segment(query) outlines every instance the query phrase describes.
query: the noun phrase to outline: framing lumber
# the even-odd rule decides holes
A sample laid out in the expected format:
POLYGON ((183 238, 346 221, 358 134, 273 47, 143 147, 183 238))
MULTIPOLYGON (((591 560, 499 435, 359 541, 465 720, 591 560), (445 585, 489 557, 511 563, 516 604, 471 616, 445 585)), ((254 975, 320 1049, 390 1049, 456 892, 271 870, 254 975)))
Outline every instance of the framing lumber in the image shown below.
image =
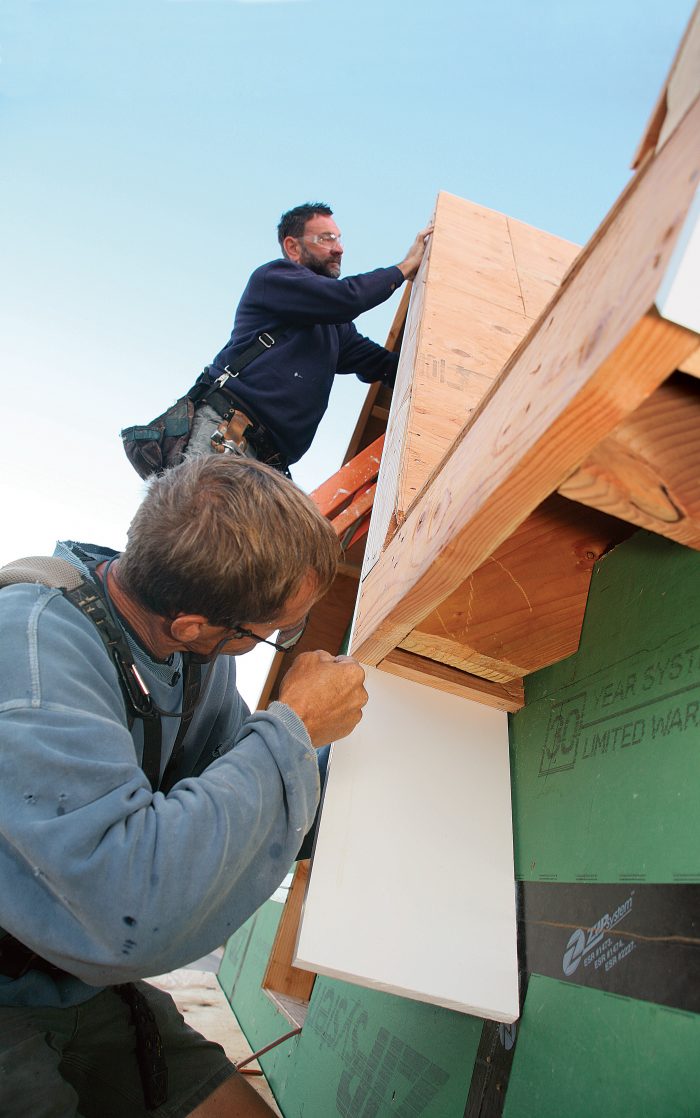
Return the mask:
POLYGON ((491 681, 397 648, 377 665, 382 671, 468 699, 476 700, 485 705, 507 712, 515 712, 524 705, 524 693, 522 681, 518 679, 501 682, 491 681))
POLYGON ((700 382, 679 372, 664 383, 608 437, 597 446, 589 457, 559 488, 559 492, 570 499, 606 512, 695 549, 700 549, 700 382))
POLYGON ((264 990, 308 1004, 316 977, 314 973, 293 966, 293 960, 303 904, 309 872, 309 860, 298 862, 282 913, 262 984, 264 990))
POLYGON ((585 510, 555 493, 536 509, 495 552, 402 641, 401 648, 491 680, 506 682, 559 661, 577 651, 594 563, 608 550, 633 532, 629 525, 593 510, 585 510))
POLYGON ((659 318, 652 305, 700 175, 700 102, 698 98, 663 147, 643 165, 567 275, 551 304, 513 355, 494 389, 489 393, 377 562, 363 579, 351 646, 352 652, 366 663, 378 664, 433 610, 493 553, 518 526, 637 407, 698 347, 698 335, 659 318))

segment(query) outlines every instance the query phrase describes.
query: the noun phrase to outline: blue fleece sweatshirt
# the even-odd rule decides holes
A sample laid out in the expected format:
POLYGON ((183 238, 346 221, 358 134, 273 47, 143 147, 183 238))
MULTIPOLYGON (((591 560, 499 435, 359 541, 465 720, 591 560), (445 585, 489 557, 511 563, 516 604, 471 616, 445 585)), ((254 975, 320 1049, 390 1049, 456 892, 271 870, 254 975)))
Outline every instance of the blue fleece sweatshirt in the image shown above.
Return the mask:
POLYGON ((232 336, 209 368, 212 379, 220 375, 264 330, 276 337, 275 345, 254 359, 227 386, 270 432, 278 449, 294 464, 308 449, 327 406, 335 373, 353 373, 366 383, 377 381, 393 384, 399 356, 359 334, 352 319, 387 300, 404 281, 403 273, 395 266, 339 280, 319 275, 304 266, 283 258, 262 265, 251 275, 236 312, 232 336))
MULTIPOLYGON (((268 898, 286 875, 314 818, 319 796, 318 760, 303 723, 287 705, 278 702, 252 716, 235 688, 235 658, 219 656, 184 741, 187 772, 208 762, 200 776, 181 779, 167 795, 152 791, 139 764, 142 751, 142 724, 138 719, 130 733, 116 671, 93 624, 57 590, 23 584, 0 590, 0 926, 42 956, 70 973, 58 980, 36 970, 17 980, 0 975, 0 1005, 74 1005, 92 997, 100 987, 170 971, 216 948, 268 898)), ((167 664, 156 662, 130 638, 137 664, 158 706, 179 712, 182 702, 179 653, 167 664)), ((163 770, 171 751, 180 720, 163 718, 163 770)), ((82 544, 97 559, 113 554, 82 544)), ((60 544, 55 553, 80 565, 60 544)))

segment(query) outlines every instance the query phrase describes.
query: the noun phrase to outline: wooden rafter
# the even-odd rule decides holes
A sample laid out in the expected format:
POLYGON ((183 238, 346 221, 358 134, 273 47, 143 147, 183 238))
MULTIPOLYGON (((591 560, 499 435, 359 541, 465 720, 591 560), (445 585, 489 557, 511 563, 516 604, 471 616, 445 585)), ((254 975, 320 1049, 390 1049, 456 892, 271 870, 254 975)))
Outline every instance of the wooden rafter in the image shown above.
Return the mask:
POLYGON ((607 438, 600 443, 586 460, 559 488, 559 492, 575 501, 601 510, 696 549, 700 549, 700 381, 678 373, 663 384, 607 438))

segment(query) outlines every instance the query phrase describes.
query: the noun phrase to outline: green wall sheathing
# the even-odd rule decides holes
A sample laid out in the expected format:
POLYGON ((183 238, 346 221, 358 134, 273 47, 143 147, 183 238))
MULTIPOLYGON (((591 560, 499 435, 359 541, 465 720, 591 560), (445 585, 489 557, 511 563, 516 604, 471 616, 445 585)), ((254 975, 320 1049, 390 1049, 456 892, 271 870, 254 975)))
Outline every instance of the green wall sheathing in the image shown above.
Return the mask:
MULTIPOLYGON (((268 901, 245 926, 228 941, 219 976, 220 984, 233 1009, 252 1050, 257 1051, 294 1028, 285 1016, 277 1010, 270 998, 262 991, 261 987, 283 907, 279 902, 268 901)), ((276 1098, 281 1099, 285 1093, 288 1074, 298 1057, 301 1036, 290 1039, 261 1057, 260 1064, 276 1098)))
POLYGON ((529 984, 504 1107, 504 1118, 639 1118, 698 1118, 700 1107, 700 1016, 575 986, 534 975, 529 984))
POLYGON ((579 654, 531 677, 526 686, 527 706, 511 719, 516 876, 522 880, 674 883, 700 880, 700 554, 641 532, 595 565, 579 654))
POLYGON ((317 978, 294 1066, 280 1103, 286 1118, 309 1118, 313 1116, 353 1118, 462 1118, 483 1023, 475 1018, 338 981, 317 978))
MULTIPOLYGON (((327 1118, 334 1115, 351 1118, 462 1118, 482 1027, 482 1020, 319 976, 315 984, 302 1034, 262 1057, 261 1064, 285 1118, 327 1118)), ((254 918, 229 941, 218 978, 253 1049, 260 1048, 292 1028, 260 989, 282 908, 277 902, 267 902, 254 918)))

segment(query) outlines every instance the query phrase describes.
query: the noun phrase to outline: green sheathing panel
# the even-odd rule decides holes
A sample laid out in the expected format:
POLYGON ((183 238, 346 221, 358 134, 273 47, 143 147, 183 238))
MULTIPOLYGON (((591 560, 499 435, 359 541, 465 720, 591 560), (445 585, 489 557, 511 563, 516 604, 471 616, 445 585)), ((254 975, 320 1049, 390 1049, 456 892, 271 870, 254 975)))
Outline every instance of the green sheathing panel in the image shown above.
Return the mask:
MULTIPOLYGON (((285 1118, 419 1118, 462 1118, 482 1028, 482 1020, 331 979, 317 978, 302 1033, 261 1058, 261 1064, 285 1118)), ((282 908, 270 901, 228 943, 218 978, 252 1047, 256 1050, 288 1031, 291 1027, 260 989, 282 908)))
POLYGON ((482 1020, 331 979, 319 978, 316 982, 293 1068, 280 1104, 286 1118, 400 1118, 462 1118, 482 1027, 482 1020))
MULTIPOLYGON (((220 984, 232 1007, 251 1048, 256 1051, 290 1031, 293 1027, 285 1016, 279 1012, 261 988, 283 907, 279 902, 269 901, 228 941, 219 974, 220 984)), ((294 1037, 275 1048, 261 1058, 260 1063, 273 1092, 278 1101, 284 1096, 288 1074, 298 1058, 299 1037, 294 1037)))
POLYGON ((531 677, 526 686, 527 706, 511 719, 516 876, 522 880, 683 883, 700 882, 700 554, 646 533, 639 533, 595 565, 579 653, 531 677))
POLYGON ((573 986, 555 980, 532 975, 529 985, 503 1112, 505 1118, 665 1118, 698 1118, 700 1111, 700 1017, 646 1003, 573 986))

